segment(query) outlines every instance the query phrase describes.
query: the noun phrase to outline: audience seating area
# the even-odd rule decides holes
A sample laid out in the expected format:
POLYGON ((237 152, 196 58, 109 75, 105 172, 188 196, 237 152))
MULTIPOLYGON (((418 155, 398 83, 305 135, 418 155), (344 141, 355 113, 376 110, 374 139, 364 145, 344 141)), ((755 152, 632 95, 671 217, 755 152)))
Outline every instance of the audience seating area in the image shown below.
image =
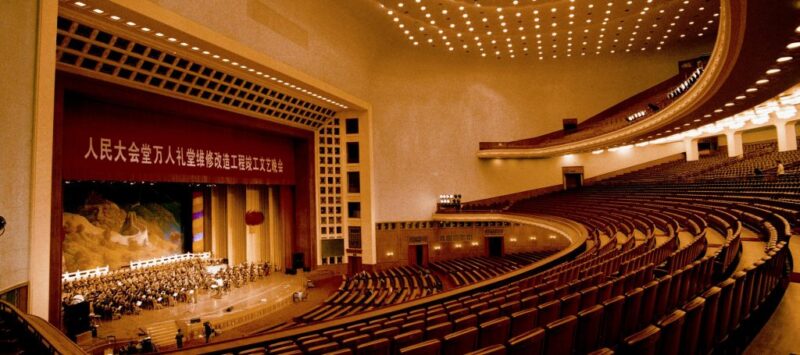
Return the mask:
POLYGON ((442 288, 441 280, 427 269, 415 266, 400 266, 374 272, 362 272, 351 277, 342 276, 342 283, 338 290, 330 296, 321 304, 303 315, 296 317, 294 321, 299 324, 336 318, 384 306, 412 300, 439 292, 442 288))
POLYGON ((550 251, 527 252, 515 253, 506 255, 501 258, 491 257, 476 257, 453 259, 443 261, 433 262, 430 266, 432 270, 447 275, 454 285, 458 287, 474 283, 494 277, 514 270, 526 265, 534 263, 547 257, 559 250, 548 250, 550 251))
MULTIPOLYGON (((753 335, 751 329, 767 319, 787 288, 790 263, 787 244, 792 228, 797 227, 800 207, 800 175, 790 174, 772 179, 742 176, 726 180, 671 181, 664 177, 660 181, 642 180, 643 173, 619 176, 606 183, 570 192, 561 192, 517 201, 507 208, 512 213, 551 214, 585 224, 591 236, 582 253, 555 266, 513 278, 501 278, 485 287, 454 289, 423 303, 329 326, 322 323, 261 342, 230 347, 231 353, 390 354, 612 354, 707 354, 713 351, 741 352, 753 335), (764 243, 764 255, 748 265, 740 265, 744 228, 754 231, 764 243)), ((772 154, 768 147, 750 146, 749 151, 760 157, 772 154)), ((693 169, 692 163, 675 163, 674 170, 693 169)), ((463 265, 462 261, 454 260, 435 267, 463 265)), ((505 271, 502 263, 493 267, 505 271)))
POLYGON ((781 160, 785 165, 787 173, 800 171, 800 151, 777 152, 777 143, 772 141, 746 144, 743 147, 744 153, 742 157, 729 158, 726 151, 718 151, 708 156, 704 156, 696 161, 687 162, 683 159, 679 159, 648 168, 634 171, 602 182, 600 184, 621 184, 659 182, 679 179, 683 181, 718 179, 722 178, 733 179, 754 175, 756 166, 766 175, 775 175, 776 161, 781 160))

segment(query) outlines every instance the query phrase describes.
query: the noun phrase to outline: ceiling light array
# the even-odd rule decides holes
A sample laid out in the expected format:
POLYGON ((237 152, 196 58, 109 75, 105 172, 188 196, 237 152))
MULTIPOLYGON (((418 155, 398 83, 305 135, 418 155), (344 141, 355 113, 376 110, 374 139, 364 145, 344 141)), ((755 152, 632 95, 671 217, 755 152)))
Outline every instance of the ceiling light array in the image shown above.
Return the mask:
POLYGON ((649 0, 596 2, 577 4, 573 0, 536 5, 536 0, 514 1, 508 6, 483 6, 479 0, 472 2, 417 0, 378 0, 379 6, 413 46, 427 45, 455 52, 477 53, 482 57, 513 58, 530 55, 541 60, 552 58, 621 53, 636 51, 660 50, 666 45, 688 37, 700 38, 714 36, 719 13, 705 7, 709 5, 708 1, 689 0, 666 2, 649 0), (686 14, 689 8, 696 11, 693 15, 686 14), (694 8, 692 2, 699 4, 694 8))
MULTIPOLYGON (((800 85, 781 94, 776 98, 767 101, 750 110, 743 111, 723 118, 711 123, 691 129, 691 123, 685 123, 681 126, 676 126, 661 133, 651 135, 646 138, 639 139, 639 144, 609 148, 608 151, 615 151, 623 147, 642 146, 653 144, 662 144, 680 141, 687 137, 692 138, 707 134, 715 134, 727 129, 739 129, 743 127, 749 122, 756 125, 767 123, 769 119, 769 114, 773 113, 778 119, 785 120, 794 118, 798 111, 796 106, 800 104, 800 85), (659 138, 651 139, 659 136, 664 136, 659 138), (687 130, 681 132, 682 128, 687 130)), ((736 107, 736 102, 748 98, 747 94, 758 92, 759 88, 770 83, 769 78, 781 73, 780 65, 794 60, 793 56, 785 55, 776 59, 774 66, 766 70, 763 76, 755 81, 744 93, 738 95, 732 100, 713 110, 713 113, 707 113, 703 117, 707 119, 711 118, 716 114, 722 114, 727 108, 736 107)), ((789 50, 794 50, 800 48, 800 42, 792 42, 785 47, 789 50)), ((602 154, 605 149, 599 149, 591 152, 593 154, 602 154)), ((699 118, 692 121, 696 123, 701 123, 699 118)), ((795 31, 800 35, 800 26, 795 31)))
POLYGON ((112 22, 122 23, 131 28, 136 28, 145 33, 151 34, 158 39, 166 41, 180 47, 187 48, 244 72, 262 77, 285 87, 290 88, 302 93, 344 109, 348 109, 348 106, 344 104, 310 90, 278 77, 268 74, 239 62, 190 44, 180 40, 165 33, 167 31, 158 31, 149 27, 142 26, 132 21, 126 21, 116 15, 111 15, 101 8, 90 6, 87 2, 81 1, 75 1, 71 4, 80 9, 88 11, 95 15, 103 17, 112 22))

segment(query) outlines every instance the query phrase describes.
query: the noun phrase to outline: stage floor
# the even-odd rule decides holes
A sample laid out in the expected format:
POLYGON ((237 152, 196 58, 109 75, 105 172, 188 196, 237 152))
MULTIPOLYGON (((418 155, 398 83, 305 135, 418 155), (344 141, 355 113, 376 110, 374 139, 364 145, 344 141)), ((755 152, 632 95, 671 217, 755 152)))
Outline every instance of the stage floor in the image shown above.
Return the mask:
MULTIPOLYGON (((219 298, 213 298, 210 293, 200 295, 196 304, 179 303, 175 306, 156 310, 142 310, 139 315, 125 315, 120 319, 101 322, 95 344, 106 342, 109 336, 115 337, 117 341, 125 339, 140 339, 140 334, 147 330, 159 348, 175 344, 176 321, 187 321, 193 318, 200 318, 202 322, 213 319, 224 314, 226 309, 232 307, 231 312, 236 313, 256 306, 275 302, 297 290, 305 282, 305 278, 302 274, 296 275, 289 275, 279 272, 273 272, 270 276, 251 282, 240 288, 234 288, 228 293, 219 298)), ((185 339, 185 343, 192 343, 198 340, 185 339)), ((315 292, 311 289, 315 294, 329 291, 315 292)), ((302 302, 304 305, 311 302, 302 302)), ((261 324, 268 323, 262 320, 261 324)), ((276 320, 275 324, 281 323, 276 320)), ((291 306, 287 308, 297 308, 291 306)))

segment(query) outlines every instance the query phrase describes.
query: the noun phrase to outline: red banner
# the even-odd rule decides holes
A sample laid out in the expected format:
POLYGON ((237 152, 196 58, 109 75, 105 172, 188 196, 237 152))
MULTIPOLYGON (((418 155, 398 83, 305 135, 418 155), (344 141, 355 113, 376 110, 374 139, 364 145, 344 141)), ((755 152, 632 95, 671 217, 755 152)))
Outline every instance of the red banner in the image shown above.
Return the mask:
POLYGON ((152 112, 143 112, 105 104, 90 102, 65 104, 63 138, 63 175, 65 180, 144 181, 200 183, 288 185, 295 183, 293 142, 291 138, 277 136, 264 132, 241 129, 185 118, 180 118, 152 112))

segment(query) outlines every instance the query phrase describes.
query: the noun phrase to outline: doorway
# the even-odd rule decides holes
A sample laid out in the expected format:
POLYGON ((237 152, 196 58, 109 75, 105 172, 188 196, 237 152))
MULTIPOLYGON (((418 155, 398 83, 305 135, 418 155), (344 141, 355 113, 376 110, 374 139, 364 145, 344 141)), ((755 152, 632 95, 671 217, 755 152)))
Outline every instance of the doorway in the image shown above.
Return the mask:
POLYGON ((427 244, 419 244, 415 245, 409 245, 409 265, 415 265, 424 267, 428 267, 428 248, 427 244))
POLYGON ((565 190, 569 190, 576 189, 582 187, 583 177, 583 173, 565 173, 564 178, 565 190))
POLYGON ((504 237, 489 237, 485 239, 487 239, 488 251, 488 255, 491 257, 503 257, 503 243, 504 237))

